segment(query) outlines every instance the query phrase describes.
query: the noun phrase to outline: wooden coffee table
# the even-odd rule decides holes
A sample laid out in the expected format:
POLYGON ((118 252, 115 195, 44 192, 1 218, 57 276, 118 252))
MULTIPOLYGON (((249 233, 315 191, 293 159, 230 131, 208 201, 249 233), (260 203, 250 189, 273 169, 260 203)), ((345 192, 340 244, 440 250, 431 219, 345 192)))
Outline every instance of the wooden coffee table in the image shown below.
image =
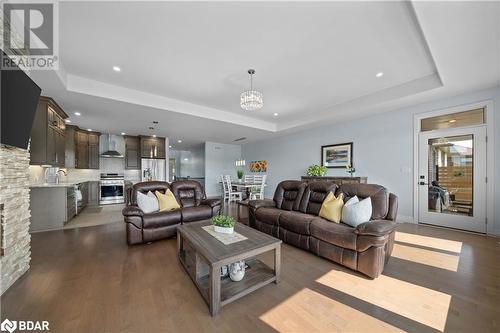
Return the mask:
POLYGON ((177 227, 178 252, 179 260, 209 306, 211 315, 214 316, 220 312, 223 306, 244 296, 272 282, 278 283, 280 276, 281 244, 280 240, 239 223, 235 224, 235 231, 248 238, 233 244, 226 245, 201 228, 211 224, 211 220, 199 222, 185 224, 177 227), (220 278, 221 267, 241 260, 245 260, 248 266, 243 280, 236 282, 231 281, 229 277, 220 278), (274 266, 273 269, 254 257, 258 255, 269 251, 274 251, 274 266))

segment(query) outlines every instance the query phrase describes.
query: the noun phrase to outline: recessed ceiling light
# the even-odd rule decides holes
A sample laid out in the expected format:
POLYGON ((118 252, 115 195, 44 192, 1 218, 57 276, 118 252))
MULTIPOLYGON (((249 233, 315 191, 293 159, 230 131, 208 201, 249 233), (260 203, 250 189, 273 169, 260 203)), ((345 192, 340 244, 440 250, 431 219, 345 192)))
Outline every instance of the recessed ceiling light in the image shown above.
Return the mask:
POLYGON ((81 116, 81 113, 79 112, 75 112, 73 113, 77 116, 81 116))
POLYGON ((93 130, 89 128, 90 129, 86 129, 89 131, 93 131, 93 130))
POLYGON ((383 76, 385 74, 382 72, 378 72, 376 75, 377 78, 379 78, 383 76))
POLYGON ((66 124, 67 123, 71 123, 71 120, 69 119, 65 119, 66 124))
POLYGON ((169 148, 172 148, 171 144, 170 146, 169 144, 169 148))
POLYGON ((278 116, 278 113, 274 113, 273 116, 276 117, 278 116))
POLYGON ((452 119, 448 121, 450 122, 448 123, 454 123, 458 120, 454 119, 452 119))
POLYGON ((156 138, 157 137, 156 134, 153 134, 153 137, 156 138))
POLYGON ((188 161, 188 158, 184 158, 184 161, 188 161))
POLYGON ((182 140, 178 140, 178 143, 182 143, 182 140))
POLYGON ((121 135, 126 135, 126 133, 125 132, 121 132, 121 135))
POLYGON ((121 70, 121 68, 117 66, 113 66, 113 70, 117 72, 120 72, 121 70))

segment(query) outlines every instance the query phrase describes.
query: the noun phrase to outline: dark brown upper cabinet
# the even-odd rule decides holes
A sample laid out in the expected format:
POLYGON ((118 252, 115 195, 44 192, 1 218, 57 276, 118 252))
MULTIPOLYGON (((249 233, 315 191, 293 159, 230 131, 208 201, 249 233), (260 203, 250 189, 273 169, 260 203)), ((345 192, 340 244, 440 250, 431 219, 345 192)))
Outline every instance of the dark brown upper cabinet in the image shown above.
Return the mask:
POLYGON ((140 157, 141 159, 140 152, 140 138, 135 136, 125 136, 125 169, 140 169, 141 167, 140 162, 141 164, 140 157))
POLYGON ((68 134, 66 140, 66 154, 67 158, 66 161, 67 167, 71 167, 81 169, 100 169, 100 164, 99 145, 100 133, 96 132, 89 132, 81 129, 76 126, 68 126, 68 134))
POLYGON ((152 158, 165 159, 165 138, 156 137, 148 136, 140 136, 141 158, 152 158))
POLYGON ((69 117, 56 102, 50 97, 41 96, 37 107, 31 132, 30 153, 30 164, 35 165, 48 165, 56 167, 65 167, 65 119, 69 117))

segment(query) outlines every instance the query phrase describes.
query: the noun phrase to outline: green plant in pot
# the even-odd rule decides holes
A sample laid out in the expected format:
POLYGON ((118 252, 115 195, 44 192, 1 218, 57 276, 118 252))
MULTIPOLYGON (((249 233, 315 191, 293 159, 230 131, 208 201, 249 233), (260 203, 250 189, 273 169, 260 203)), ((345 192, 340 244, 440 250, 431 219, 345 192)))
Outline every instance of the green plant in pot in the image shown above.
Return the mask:
POLYGON ((242 181, 244 173, 243 174, 243 170, 239 169, 237 171, 237 177, 240 182, 242 181))
POLYGON ((314 165, 309 166, 306 172, 308 176, 313 177, 320 177, 325 176, 327 171, 327 167, 314 164, 314 165))
POLYGON ((217 215, 212 218, 212 224, 214 225, 214 229, 216 232, 228 234, 232 234, 234 231, 234 226, 236 222, 235 221, 233 217, 225 215, 217 215))

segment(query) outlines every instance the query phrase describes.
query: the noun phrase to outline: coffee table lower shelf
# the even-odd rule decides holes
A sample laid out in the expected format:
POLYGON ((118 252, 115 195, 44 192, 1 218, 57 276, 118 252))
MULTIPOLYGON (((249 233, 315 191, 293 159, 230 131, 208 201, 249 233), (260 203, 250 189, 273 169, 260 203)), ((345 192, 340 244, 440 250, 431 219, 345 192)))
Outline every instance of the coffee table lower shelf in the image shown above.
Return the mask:
MULTIPOLYGON (((240 281, 236 282, 232 281, 229 277, 221 278, 220 288, 221 288, 220 294, 221 300, 220 298, 221 307, 236 300, 272 282, 276 281, 276 277, 274 274, 274 270, 269 267, 257 259, 246 261, 246 262, 249 267, 246 270, 244 278, 240 281)), ((210 276, 206 275, 195 282, 206 302, 209 304, 210 276)))

